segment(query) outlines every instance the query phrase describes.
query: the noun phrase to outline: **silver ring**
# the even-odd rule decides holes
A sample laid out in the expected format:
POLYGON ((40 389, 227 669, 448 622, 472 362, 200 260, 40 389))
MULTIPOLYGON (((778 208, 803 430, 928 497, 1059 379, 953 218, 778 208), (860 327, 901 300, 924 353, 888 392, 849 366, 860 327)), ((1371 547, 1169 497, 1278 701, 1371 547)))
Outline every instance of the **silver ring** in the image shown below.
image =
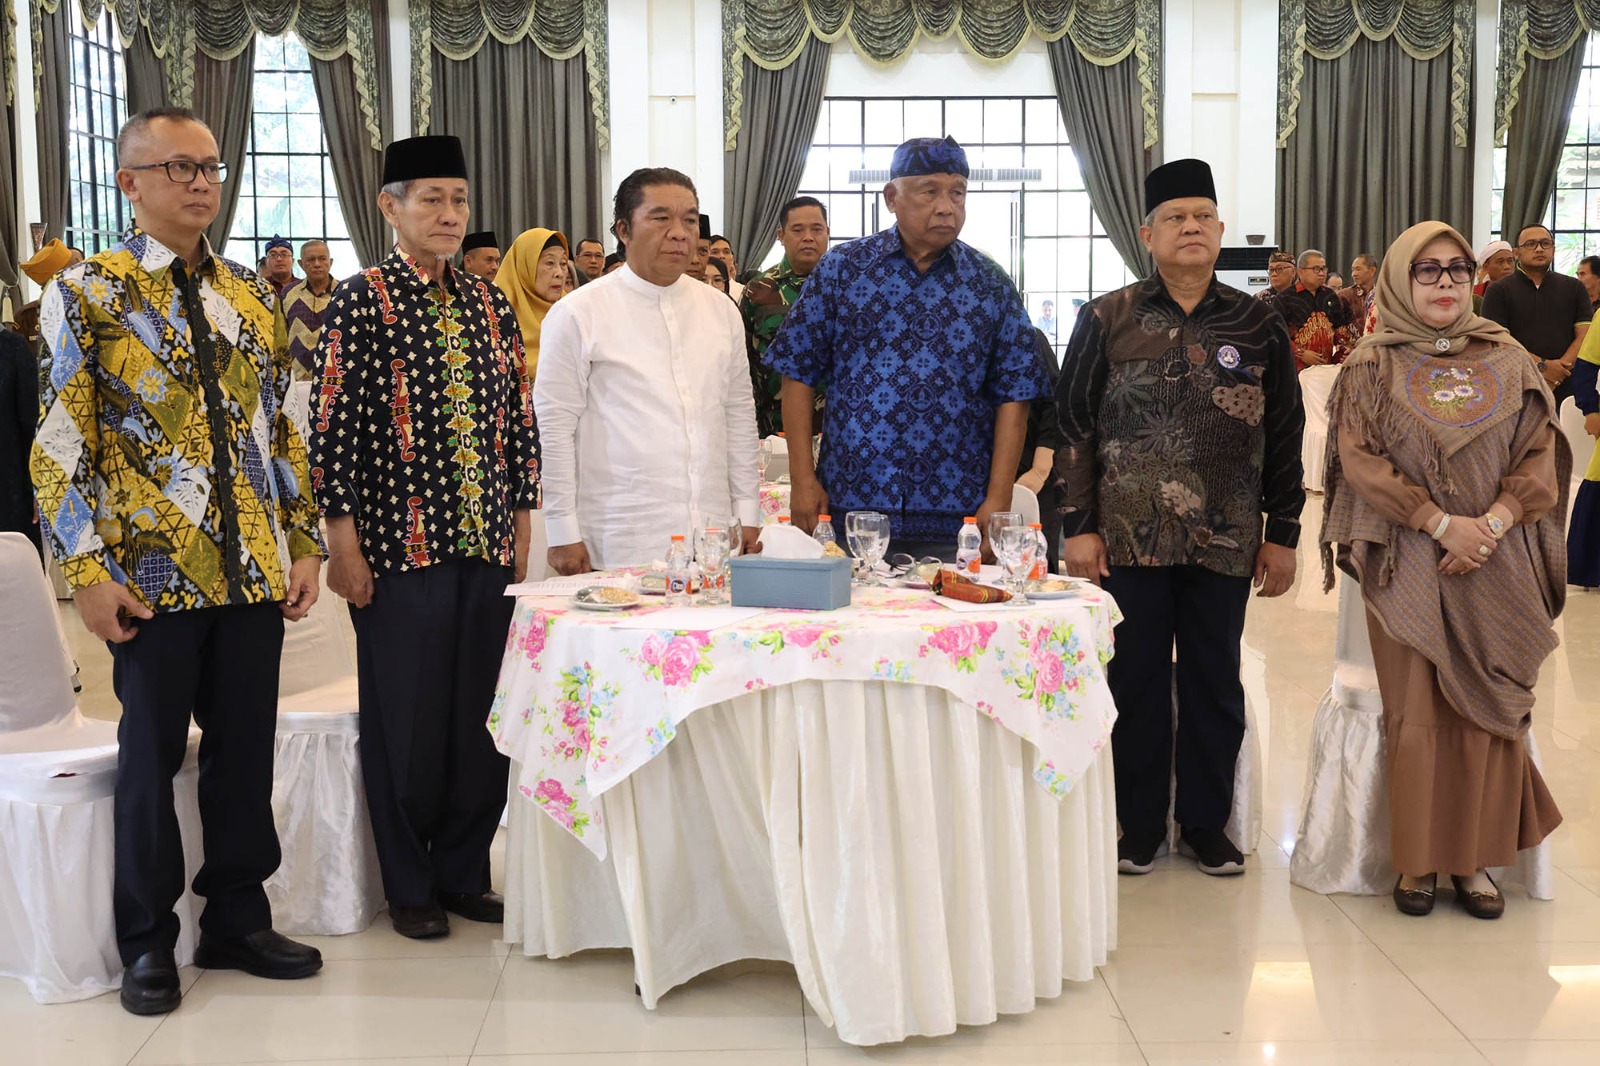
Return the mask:
POLYGON ((1480 556, 1487 557, 1490 555, 1490 550, 1488 546, 1484 545, 1480 545, 1478 549, 1478 553, 1480 556))

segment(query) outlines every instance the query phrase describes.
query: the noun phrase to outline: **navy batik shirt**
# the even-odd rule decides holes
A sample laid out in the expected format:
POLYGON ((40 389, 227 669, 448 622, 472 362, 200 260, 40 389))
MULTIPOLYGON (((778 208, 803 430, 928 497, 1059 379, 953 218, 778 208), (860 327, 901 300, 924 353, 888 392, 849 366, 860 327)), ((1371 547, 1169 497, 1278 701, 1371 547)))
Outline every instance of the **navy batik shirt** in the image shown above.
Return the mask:
POLYGON ((905 254, 897 226, 833 249, 815 267, 764 358, 769 367, 806 385, 828 387, 819 475, 834 514, 866 509, 888 514, 894 538, 954 540, 964 516, 974 514, 987 494, 994 444, 996 408, 1007 402, 1032 401, 1050 390, 1035 357, 1031 323, 1014 284, 996 262, 957 240, 922 274, 905 254))

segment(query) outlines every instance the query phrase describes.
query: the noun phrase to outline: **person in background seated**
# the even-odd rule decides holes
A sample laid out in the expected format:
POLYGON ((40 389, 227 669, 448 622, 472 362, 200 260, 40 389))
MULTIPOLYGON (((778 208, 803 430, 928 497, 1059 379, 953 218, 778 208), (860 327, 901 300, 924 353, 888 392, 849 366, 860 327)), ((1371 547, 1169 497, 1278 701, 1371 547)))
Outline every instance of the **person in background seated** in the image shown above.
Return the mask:
POLYGON ((302 441, 283 407, 291 372, 276 291, 252 270, 218 257, 203 234, 218 213, 225 170, 212 132, 189 111, 166 107, 133 116, 118 133, 116 185, 131 205, 135 224, 113 246, 55 277, 43 293, 40 378, 44 416, 29 459, 44 539, 56 557, 85 627, 112 649, 114 689, 121 706, 115 791, 113 914, 122 965, 121 1006, 138 1016, 168 1013, 180 1005, 175 906, 185 888, 185 861, 171 782, 187 757, 191 719, 200 726, 200 806, 206 857, 192 887, 206 899, 194 964, 279 979, 305 978, 322 967, 320 953, 275 933, 264 885, 282 858, 271 805, 279 672, 285 622, 302 619, 318 597, 322 545, 302 441), (129 302, 134 294, 169 317, 153 339, 123 324, 147 313, 129 302))
POLYGON ((758 447, 742 325, 736 307, 722 294, 685 274, 700 227, 698 195, 690 178, 666 167, 635 170, 619 185, 614 202, 614 234, 626 245, 627 263, 612 274, 563 298, 544 320, 534 400, 544 444, 544 486, 549 565, 562 575, 651 563, 665 554, 672 534, 690 535, 707 516, 731 516, 742 525, 745 551, 757 548, 759 516, 758 447))
POLYGON ((1392 864, 1399 874, 1393 894, 1400 912, 1418 917, 1433 910, 1438 873, 1451 875, 1457 903, 1477 918, 1499 918, 1506 903, 1486 868, 1513 864, 1518 851, 1538 845, 1562 818, 1525 746, 1540 665, 1560 642, 1551 624, 1564 605, 1566 564, 1559 502, 1571 462, 1550 392, 1523 348, 1502 325, 1473 313, 1469 297, 1475 267, 1467 241, 1445 222, 1419 222, 1395 239, 1381 267, 1376 300, 1380 328, 1362 341, 1332 390, 1323 534, 1325 587, 1332 589, 1334 563, 1360 582, 1384 714, 1392 864))
POLYGON ((1304 414, 1288 331, 1274 309, 1217 280, 1214 269, 1224 233, 1210 167, 1188 158, 1157 167, 1145 179, 1146 224, 1139 233, 1157 268, 1148 279, 1101 297, 1079 314, 1063 359, 1057 394, 1061 439, 1055 469, 1062 488, 1063 560, 1069 574, 1105 584, 1125 613, 1108 679, 1119 713, 1112 736, 1122 874, 1148 874, 1167 838, 1169 808, 1181 828, 1181 847, 1209 875, 1242 874, 1244 857, 1228 835, 1237 759, 1246 727, 1240 646, 1252 581, 1262 597, 1280 596, 1293 585, 1304 495, 1301 453, 1304 414), (1175 649, 1177 729, 1173 729, 1175 649))
POLYGON ((421 939, 448 935, 448 913, 476 922, 501 923, 504 903, 491 889, 490 849, 506 799, 509 764, 485 729, 513 608, 505 588, 523 577, 539 487, 539 437, 531 406, 519 322, 504 292, 487 279, 452 266, 469 218, 467 169, 460 140, 453 136, 424 136, 393 142, 385 150, 379 207, 398 238, 390 256, 340 285, 329 307, 321 340, 321 384, 312 409, 312 478, 327 526, 330 551, 328 586, 348 601, 356 635, 361 767, 390 920, 399 935, 421 939))

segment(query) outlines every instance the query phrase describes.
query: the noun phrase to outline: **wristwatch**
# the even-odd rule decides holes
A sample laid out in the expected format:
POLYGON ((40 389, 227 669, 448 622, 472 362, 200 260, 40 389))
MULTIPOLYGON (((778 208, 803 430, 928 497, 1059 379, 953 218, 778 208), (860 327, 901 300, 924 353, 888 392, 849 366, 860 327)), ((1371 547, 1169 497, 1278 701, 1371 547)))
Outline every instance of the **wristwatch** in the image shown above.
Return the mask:
POLYGON ((1491 532, 1495 539, 1501 539, 1505 532, 1506 526, 1503 520, 1497 515, 1491 512, 1485 514, 1485 520, 1489 527, 1491 532))

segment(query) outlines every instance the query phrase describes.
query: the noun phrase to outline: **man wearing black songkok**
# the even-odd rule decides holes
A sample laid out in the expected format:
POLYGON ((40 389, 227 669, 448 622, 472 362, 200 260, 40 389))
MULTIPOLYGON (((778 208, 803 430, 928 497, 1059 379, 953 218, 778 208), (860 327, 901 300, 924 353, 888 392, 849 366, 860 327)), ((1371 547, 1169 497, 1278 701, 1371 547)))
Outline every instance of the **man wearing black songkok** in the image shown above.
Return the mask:
POLYGON ((1167 816, 1176 768, 1176 820, 1182 827, 1181 847, 1208 874, 1242 873, 1243 855, 1227 834, 1236 764, 1245 726, 1239 647, 1251 582, 1266 596, 1282 595, 1293 583, 1303 494, 1300 444, 1304 421, 1288 329, 1270 306, 1218 281, 1214 272, 1223 234, 1210 168, 1201 160, 1185 159, 1157 168, 1145 178, 1147 220, 1139 233, 1157 268, 1148 279, 1099 298, 1078 314, 1056 391, 1061 433, 1055 470, 1063 495, 1064 560, 1071 574, 1104 583, 1124 612, 1108 677, 1119 715, 1112 737, 1119 823, 1119 871, 1146 874, 1168 835, 1167 816), (1173 733, 1173 650, 1176 654, 1177 731, 1173 733))

